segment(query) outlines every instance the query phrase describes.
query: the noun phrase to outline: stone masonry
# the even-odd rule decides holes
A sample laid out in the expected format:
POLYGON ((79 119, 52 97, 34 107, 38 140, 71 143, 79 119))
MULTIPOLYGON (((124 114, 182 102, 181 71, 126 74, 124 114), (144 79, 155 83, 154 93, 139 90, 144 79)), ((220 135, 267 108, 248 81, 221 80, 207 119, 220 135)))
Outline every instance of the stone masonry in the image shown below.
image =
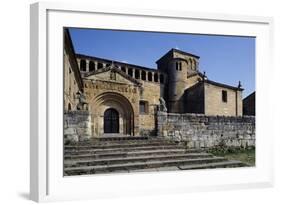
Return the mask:
POLYGON ((255 146, 255 117, 249 116, 238 117, 228 116, 208 116, 201 114, 180 114, 172 113, 158 112, 157 117, 157 123, 158 135, 171 140, 176 141, 186 141, 188 148, 209 148, 217 146, 240 147, 245 148, 251 146, 255 146))
POLYGON ((75 110, 77 111, 68 111, 64 113, 64 143, 67 144, 73 142, 88 141, 91 137, 91 117, 89 113, 89 111, 75 110))

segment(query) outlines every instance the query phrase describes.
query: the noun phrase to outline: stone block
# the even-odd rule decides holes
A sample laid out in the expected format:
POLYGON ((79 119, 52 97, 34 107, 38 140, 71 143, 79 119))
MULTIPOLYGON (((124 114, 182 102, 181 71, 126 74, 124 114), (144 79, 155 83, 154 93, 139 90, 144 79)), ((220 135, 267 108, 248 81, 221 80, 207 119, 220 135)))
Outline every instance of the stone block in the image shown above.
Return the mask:
POLYGON ((79 141, 79 139, 78 135, 64 135, 64 142, 65 144, 70 143, 75 143, 79 141))
POLYGON ((77 134, 76 129, 72 127, 67 127, 69 128, 64 129, 64 135, 73 135, 77 134))
POLYGON ((90 135, 83 135, 79 136, 79 141, 81 142, 85 141, 89 141, 91 137, 90 135))

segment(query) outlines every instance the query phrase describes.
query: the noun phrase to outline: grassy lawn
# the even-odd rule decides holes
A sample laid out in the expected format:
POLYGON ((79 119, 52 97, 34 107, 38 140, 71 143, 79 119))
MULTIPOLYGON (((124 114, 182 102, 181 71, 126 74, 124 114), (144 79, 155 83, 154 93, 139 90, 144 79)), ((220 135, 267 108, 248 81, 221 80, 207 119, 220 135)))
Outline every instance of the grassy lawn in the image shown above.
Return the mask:
POLYGON ((248 164, 251 166, 255 166, 255 148, 240 149, 226 148, 228 149, 222 148, 224 149, 214 148, 207 151, 217 156, 221 156, 226 158, 230 160, 238 160, 248 164))

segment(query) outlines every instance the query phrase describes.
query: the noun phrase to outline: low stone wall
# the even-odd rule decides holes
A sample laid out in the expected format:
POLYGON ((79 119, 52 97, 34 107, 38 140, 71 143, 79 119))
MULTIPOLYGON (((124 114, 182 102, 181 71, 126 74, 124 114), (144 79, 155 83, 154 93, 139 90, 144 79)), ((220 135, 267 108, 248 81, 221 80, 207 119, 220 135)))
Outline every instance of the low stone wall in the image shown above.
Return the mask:
POLYGON ((91 117, 89 113, 89 111, 83 111, 77 110, 75 111, 68 111, 64 113, 64 143, 68 144, 66 143, 76 142, 89 140, 91 137, 91 117))
POLYGON ((245 148, 251 146, 255 146, 255 117, 251 116, 236 117, 220 116, 208 116, 201 114, 179 114, 173 113, 157 112, 157 129, 158 135, 174 141, 182 141, 186 142, 188 148, 211 148, 217 146, 240 147, 245 148))

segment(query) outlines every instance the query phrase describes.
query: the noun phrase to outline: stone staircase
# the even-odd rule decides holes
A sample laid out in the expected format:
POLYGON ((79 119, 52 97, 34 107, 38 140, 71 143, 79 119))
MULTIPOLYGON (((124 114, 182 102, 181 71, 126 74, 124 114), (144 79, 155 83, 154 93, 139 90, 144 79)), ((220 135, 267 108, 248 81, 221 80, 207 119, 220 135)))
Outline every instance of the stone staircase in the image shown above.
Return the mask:
POLYGON ((81 143, 73 145, 64 145, 64 176, 90 174, 128 172, 156 171, 203 169, 212 168, 239 167, 248 166, 239 161, 230 161, 222 157, 217 157, 197 149, 187 149, 183 144, 167 141, 162 138, 132 137, 116 137, 112 136, 110 137, 102 138, 93 140, 87 143, 81 143))

